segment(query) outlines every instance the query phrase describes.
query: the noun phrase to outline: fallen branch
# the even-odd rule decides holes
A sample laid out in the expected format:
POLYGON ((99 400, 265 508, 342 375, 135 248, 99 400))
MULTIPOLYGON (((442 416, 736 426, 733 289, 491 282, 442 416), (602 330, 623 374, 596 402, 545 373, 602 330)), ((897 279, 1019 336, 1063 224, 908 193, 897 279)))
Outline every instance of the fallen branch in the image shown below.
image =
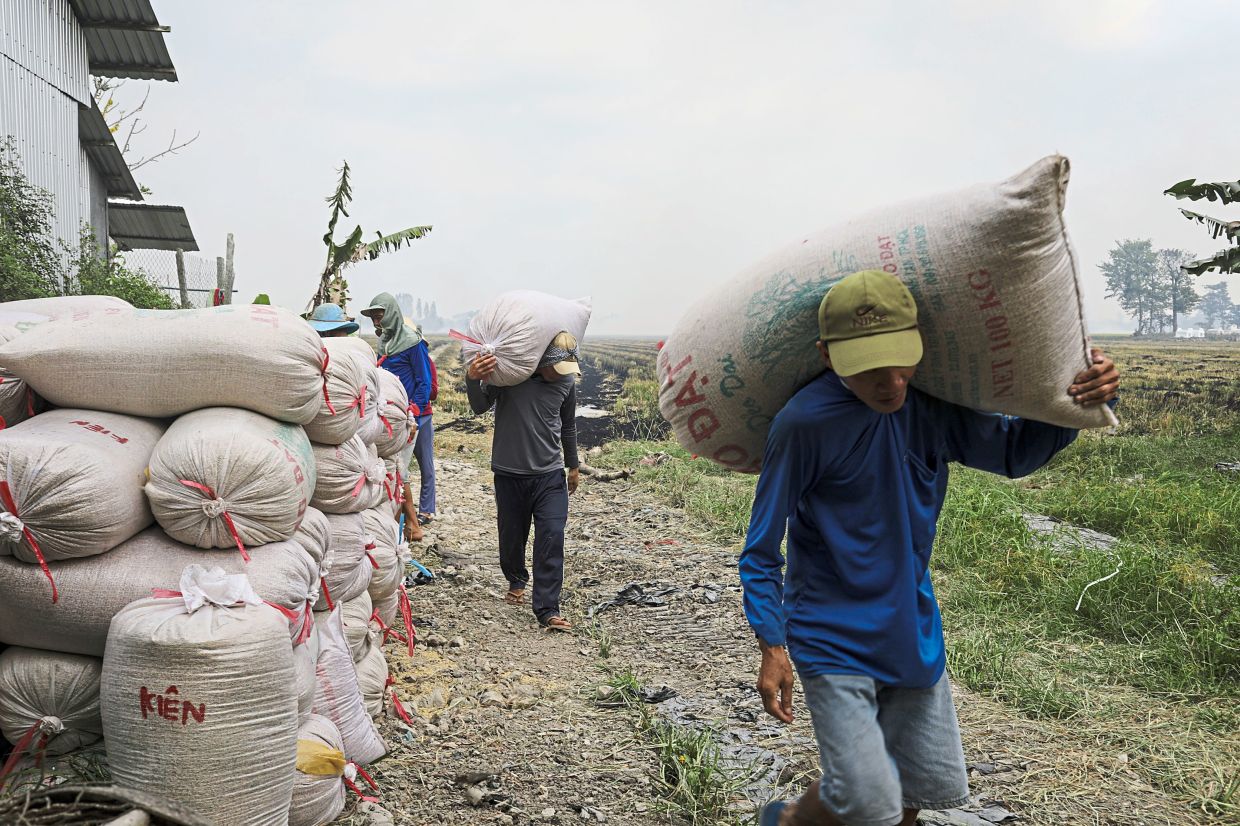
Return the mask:
POLYGON ((635 473, 630 469, 625 468, 616 470, 602 470, 583 463, 580 463, 579 468, 581 474, 590 477, 596 481, 603 482, 609 482, 629 478, 635 473))

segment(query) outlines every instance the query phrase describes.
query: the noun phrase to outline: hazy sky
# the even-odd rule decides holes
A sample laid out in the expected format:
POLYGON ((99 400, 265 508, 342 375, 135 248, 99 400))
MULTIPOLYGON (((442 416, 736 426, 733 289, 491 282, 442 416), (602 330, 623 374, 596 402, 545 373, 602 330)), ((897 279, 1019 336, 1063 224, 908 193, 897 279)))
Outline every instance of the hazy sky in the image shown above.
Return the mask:
POLYGON ((1127 329, 1117 305, 1106 301, 1097 265, 1117 238, 1138 237, 1204 254, 1223 246, 1183 219, 1161 189, 1183 178, 1234 180, 1240 176, 1240 113, 1229 87, 1240 4, 1183 0, 982 0, 830 2, 365 2, 214 0, 208 4, 154 0, 181 82, 152 84, 145 148, 164 140, 172 128, 202 136, 180 155, 139 171, 155 203, 184 204, 205 256, 221 255, 227 231, 236 233, 239 300, 267 291, 275 302, 301 310, 322 268, 326 206, 342 158, 353 166, 354 219, 369 231, 433 223, 435 232, 406 250, 350 270, 353 309, 380 289, 436 299, 442 316, 477 307, 504 289, 526 287, 595 300, 594 333, 665 333, 692 299, 793 238, 886 203, 1009 176, 1043 155, 1061 151, 1073 161, 1067 220, 1083 265, 1091 326, 1098 332, 1127 329))

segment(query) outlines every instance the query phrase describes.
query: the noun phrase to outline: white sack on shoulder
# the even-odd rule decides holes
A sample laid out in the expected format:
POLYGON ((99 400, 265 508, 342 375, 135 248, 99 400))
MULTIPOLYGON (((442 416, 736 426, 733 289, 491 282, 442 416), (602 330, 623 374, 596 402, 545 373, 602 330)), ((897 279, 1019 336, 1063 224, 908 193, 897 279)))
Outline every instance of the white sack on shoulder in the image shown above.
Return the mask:
POLYGON ((0 541, 0 546, 23 561, 37 564, 40 551, 45 560, 61 560, 104 553, 150 525, 153 519, 142 490, 147 463, 165 428, 162 422, 111 413, 63 408, 45 413, 0 432, 0 541))
POLYGON ((153 589, 177 589, 183 569, 192 564, 221 568, 230 573, 245 573, 259 596, 292 611, 305 612, 307 600, 315 595, 319 568, 297 542, 285 541, 251 548, 251 561, 247 564, 235 550, 206 551, 175 542, 157 527, 146 530, 104 555, 49 564, 60 590, 60 601, 53 605, 47 598, 43 576, 39 569, 7 557, 0 557, 0 643, 96 656, 103 656, 109 622, 126 604, 150 594, 153 589))
POLYGON ((312 444, 317 472, 317 479, 311 501, 311 505, 328 514, 358 513, 378 504, 384 497, 383 484, 387 472, 381 462, 372 458, 360 436, 356 436, 337 446, 312 444))
POLYGON ((41 729, 27 750, 48 755, 59 755, 98 741, 102 736, 99 702, 101 663, 99 658, 20 647, 9 647, 0 653, 0 733, 12 744, 18 744, 36 727, 41 729))
POLYGON ((169 417, 208 407, 240 407, 295 424, 305 424, 316 416, 322 399, 324 352, 319 335, 294 313, 274 306, 228 305, 206 309, 174 311, 109 309, 75 314, 69 318, 40 325, 0 347, 0 365, 27 381, 39 395, 58 406, 109 410, 138 416, 169 417))
POLYGON ((314 489, 316 474, 311 446, 302 428, 237 408, 205 408, 179 417, 168 429, 150 457, 150 477, 145 489, 156 519, 171 537, 199 548, 245 548, 289 539, 299 526, 314 489))
POLYGON ((494 354, 498 368, 488 382, 495 386, 510 386, 522 383, 534 373, 542 356, 557 334, 562 331, 570 332, 581 344, 592 313, 589 298, 570 300, 531 290, 516 290, 502 294, 479 311, 470 322, 470 334, 461 344, 462 363, 467 365, 480 354, 494 354))
POLYGON ((971 408, 1014 415, 1074 428, 1100 427, 1116 421, 1109 408, 1081 408, 1066 393, 1075 375, 1090 364, 1078 270, 1061 215, 1069 172, 1067 158, 1051 155, 1010 179, 878 210, 831 229, 803 237, 715 289, 711 289, 682 317, 657 357, 661 411, 684 448, 737 471, 758 473, 771 420, 795 393, 825 368, 816 347, 818 306, 831 285, 857 270, 880 269, 900 277, 916 298, 925 353, 913 383, 928 394, 971 408))
POLYGON ((285 616, 266 604, 206 605, 190 613, 183 598, 143 598, 124 607, 112 621, 103 663, 101 701, 104 734, 115 784, 177 802, 211 822, 280 826, 287 822, 295 774, 297 726, 296 671, 285 616))

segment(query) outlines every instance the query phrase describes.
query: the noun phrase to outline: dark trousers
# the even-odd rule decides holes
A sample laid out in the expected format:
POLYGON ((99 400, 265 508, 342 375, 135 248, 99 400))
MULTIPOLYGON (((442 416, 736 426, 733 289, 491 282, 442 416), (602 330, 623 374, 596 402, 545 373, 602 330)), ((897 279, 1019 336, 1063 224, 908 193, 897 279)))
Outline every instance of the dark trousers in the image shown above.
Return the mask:
POLYGON ((532 520, 534 529, 532 609, 541 623, 559 614, 563 574, 565 528, 568 514, 568 493, 564 471, 558 470, 536 476, 512 476, 496 474, 494 478, 501 568, 511 590, 524 589, 531 579, 525 564, 525 552, 532 520))

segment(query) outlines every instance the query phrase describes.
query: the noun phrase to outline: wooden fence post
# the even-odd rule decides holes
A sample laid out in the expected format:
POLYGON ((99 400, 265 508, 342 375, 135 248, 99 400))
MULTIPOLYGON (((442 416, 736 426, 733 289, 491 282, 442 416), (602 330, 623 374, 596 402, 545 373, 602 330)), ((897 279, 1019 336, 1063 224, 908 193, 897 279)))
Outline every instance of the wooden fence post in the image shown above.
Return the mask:
POLYGON ((181 304, 181 309, 188 309, 190 306, 188 295, 187 280, 184 257, 184 253, 182 249, 176 249, 176 265, 181 304))
POLYGON ((234 235, 228 232, 226 244, 226 266, 225 268, 224 303, 229 304, 233 304, 233 287, 235 278, 234 259, 235 244, 234 243, 234 235))

